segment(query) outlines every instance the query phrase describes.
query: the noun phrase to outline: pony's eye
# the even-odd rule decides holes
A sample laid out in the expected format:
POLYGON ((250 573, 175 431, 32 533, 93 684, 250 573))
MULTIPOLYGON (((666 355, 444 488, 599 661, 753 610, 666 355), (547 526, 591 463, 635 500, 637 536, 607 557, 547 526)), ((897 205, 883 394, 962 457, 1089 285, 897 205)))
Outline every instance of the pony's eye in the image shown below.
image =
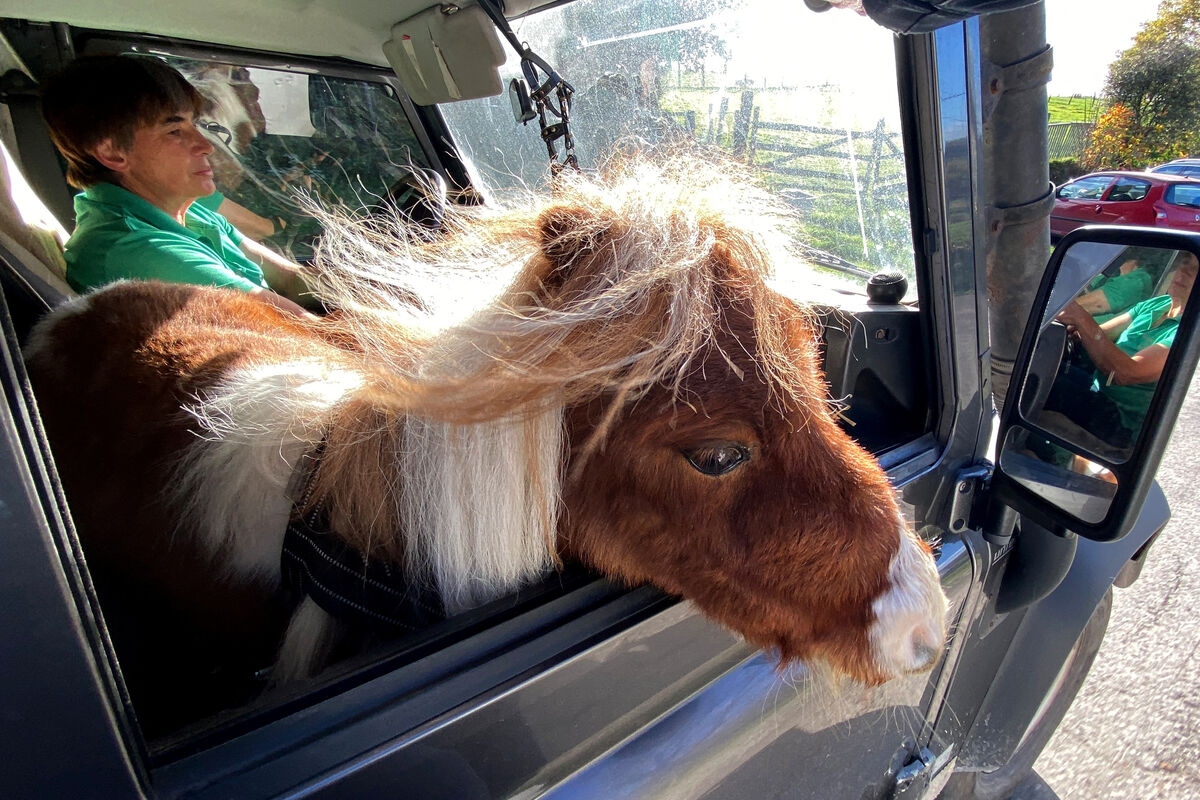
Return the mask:
POLYGON ((717 445, 707 445, 683 450, 682 454, 697 471, 710 476, 718 476, 726 474, 750 459, 749 449, 741 445, 733 444, 719 444, 717 445))

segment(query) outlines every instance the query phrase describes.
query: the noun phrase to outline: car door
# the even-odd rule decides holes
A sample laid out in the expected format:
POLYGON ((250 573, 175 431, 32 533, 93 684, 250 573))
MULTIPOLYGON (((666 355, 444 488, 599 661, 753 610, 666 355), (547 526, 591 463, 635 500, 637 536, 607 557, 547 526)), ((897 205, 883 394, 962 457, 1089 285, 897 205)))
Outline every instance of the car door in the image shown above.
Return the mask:
POLYGON ((1154 198, 1150 195, 1156 191, 1150 181, 1127 176, 1117 176, 1100 201, 1096 202, 1094 223, 1103 224, 1136 224, 1147 225, 1152 224, 1154 198))
POLYGON ((1103 209, 1102 201, 1115 180, 1115 176, 1107 175, 1085 176, 1061 187, 1056 191, 1056 200, 1051 217, 1052 231, 1057 235, 1062 235, 1082 225, 1098 222, 1103 209))
MULTIPOLYGON (((472 614, 382 657, 342 666, 290 696, 252 703, 154 741, 140 735, 104 630, 121 610, 101 607, 87 591, 86 563, 65 519, 51 532, 67 544, 37 556, 56 571, 76 573, 85 589, 64 601, 75 611, 75 627, 59 632, 75 649, 93 686, 79 712, 107 743, 116 783, 78 781, 63 797, 101 791, 129 795, 131 786, 162 797, 362 796, 389 785, 423 797, 626 795, 637 796, 726 796, 803 791, 810 798, 890 793, 889 764, 914 761, 943 671, 874 688, 850 687, 833 702, 817 671, 797 665, 782 673, 771 654, 759 653, 699 616, 693 608, 648 587, 627 588, 570 570, 547 585, 472 614)), ((955 308, 976 290, 974 258, 958 245, 953 266, 913 263, 910 197, 939 230, 943 211, 956 231, 969 230, 970 204, 908 186, 900 127, 917 126, 969 187, 969 151, 961 134, 946 142, 893 94, 891 116, 852 127, 820 126, 815 165, 796 162, 797 143, 768 136, 810 134, 762 115, 753 142, 778 177, 811 179, 828 205, 814 209, 829 237, 811 255, 842 266, 845 286, 860 292, 840 313, 845 346, 831 366, 854 399, 842 413, 848 430, 869 440, 907 504, 908 517, 931 539, 942 538, 938 559, 953 619, 961 612, 975 579, 971 546, 951 534, 947 511, 929 499, 943 495, 957 468, 975 458, 984 411, 970 370, 955 357, 959 347, 978 340, 973 301, 955 308), (861 294, 863 268, 887 266, 896 258, 911 278, 909 304, 866 305, 861 294), (865 211, 849 229, 837 228, 856 207, 865 211), (955 419, 942 419, 934 409, 956 408, 955 419), (935 331, 951 331, 953 339, 935 338, 935 331)), ((800 7, 805 25, 830 25, 829 35, 875 36, 881 69, 895 69, 894 37, 856 16, 814 15, 800 7)), ((483 111, 490 124, 474 143, 500 139, 502 156, 515 160, 528 143, 544 170, 545 145, 530 131, 501 130, 493 110, 483 111)), ((931 36, 904 42, 900 55, 909 70, 933 61, 931 36)), ((665 125, 669 113, 648 118, 631 103, 606 113, 652 126, 665 125)), ((965 75, 963 43, 950 38, 938 60, 965 75)), ((968 112, 952 91, 944 99, 949 128, 961 131, 968 112)), ((711 119, 713 138, 732 147, 728 113, 711 119)), ((238 55, 252 69, 283 69, 282 59, 238 55)), ((53 460, 36 434, 28 458, 53 460)), ((594 104, 592 132, 611 134, 594 104)), ((596 25, 611 17, 599 2, 590 12, 596 25)), ((449 141, 455 131, 432 128, 428 138, 449 141)), ((15 396, 29 393, 18 375, 8 388, 15 396)), ((21 661, 22 676, 32 676, 39 665, 21 661)), ((315 60, 305 64, 306 75, 327 67, 315 60)), ((581 4, 549 14, 584 14, 581 4)), ((651 16, 646 28, 657 31, 664 20, 651 16)), ((33 526, 31 543, 50 535, 33 526)), ((163 42, 127 44, 169 50, 163 42)), ((19 705, 26 718, 37 703, 19 705)))
POLYGON ((1180 183, 1167 184, 1160 200, 1155 205, 1155 226, 1186 230, 1200 230, 1200 182, 1195 185, 1180 183))

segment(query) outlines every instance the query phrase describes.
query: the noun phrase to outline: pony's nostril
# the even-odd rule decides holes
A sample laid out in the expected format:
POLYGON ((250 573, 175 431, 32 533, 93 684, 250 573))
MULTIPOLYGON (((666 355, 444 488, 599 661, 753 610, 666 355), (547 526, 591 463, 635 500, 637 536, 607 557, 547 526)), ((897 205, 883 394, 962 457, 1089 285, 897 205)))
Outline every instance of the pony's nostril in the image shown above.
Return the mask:
POLYGON ((910 671, 915 672, 922 672, 931 669, 940 655, 942 641, 927 625, 919 625, 912 630, 909 637, 910 671))

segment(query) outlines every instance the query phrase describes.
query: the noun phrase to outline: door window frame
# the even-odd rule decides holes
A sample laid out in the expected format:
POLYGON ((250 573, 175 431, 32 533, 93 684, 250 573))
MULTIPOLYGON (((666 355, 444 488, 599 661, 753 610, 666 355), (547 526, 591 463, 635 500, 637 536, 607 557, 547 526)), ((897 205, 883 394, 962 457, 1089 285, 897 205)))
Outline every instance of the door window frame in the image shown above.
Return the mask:
POLYGON ((1104 202, 1139 202, 1145 199, 1150 190, 1152 185, 1150 181, 1130 177, 1118 176, 1104 195, 1104 202), (1128 188, 1142 189, 1142 194, 1136 197, 1123 197, 1118 199, 1113 197, 1120 190, 1128 188))

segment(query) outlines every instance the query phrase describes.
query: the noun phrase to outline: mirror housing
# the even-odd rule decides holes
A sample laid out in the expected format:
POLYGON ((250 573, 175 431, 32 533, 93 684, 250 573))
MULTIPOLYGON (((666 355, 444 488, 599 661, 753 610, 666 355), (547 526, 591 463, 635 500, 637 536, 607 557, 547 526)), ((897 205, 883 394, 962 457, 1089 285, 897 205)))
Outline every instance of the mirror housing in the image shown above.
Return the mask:
POLYGON ((1129 533, 1148 493, 1200 356, 1200 302, 1186 302, 1141 428, 1123 449, 1106 448, 1084 429, 1074 435, 1047 426, 1037 411, 1037 398, 1045 398, 1049 362, 1057 369, 1060 359, 1045 356, 1063 337, 1054 316, 1083 286, 1079 284, 1079 264, 1125 247, 1152 248, 1190 253, 1200 259, 1200 232, 1118 226, 1085 226, 1062 238, 1050 259, 1024 333, 1008 395, 1001 416, 996 467, 991 483, 991 500, 1056 533, 1070 532, 1097 541, 1113 541, 1129 533), (1026 458, 1022 437, 1045 444, 1093 468, 1089 471, 1026 458), (1107 480, 1094 479, 1098 473, 1107 480))

